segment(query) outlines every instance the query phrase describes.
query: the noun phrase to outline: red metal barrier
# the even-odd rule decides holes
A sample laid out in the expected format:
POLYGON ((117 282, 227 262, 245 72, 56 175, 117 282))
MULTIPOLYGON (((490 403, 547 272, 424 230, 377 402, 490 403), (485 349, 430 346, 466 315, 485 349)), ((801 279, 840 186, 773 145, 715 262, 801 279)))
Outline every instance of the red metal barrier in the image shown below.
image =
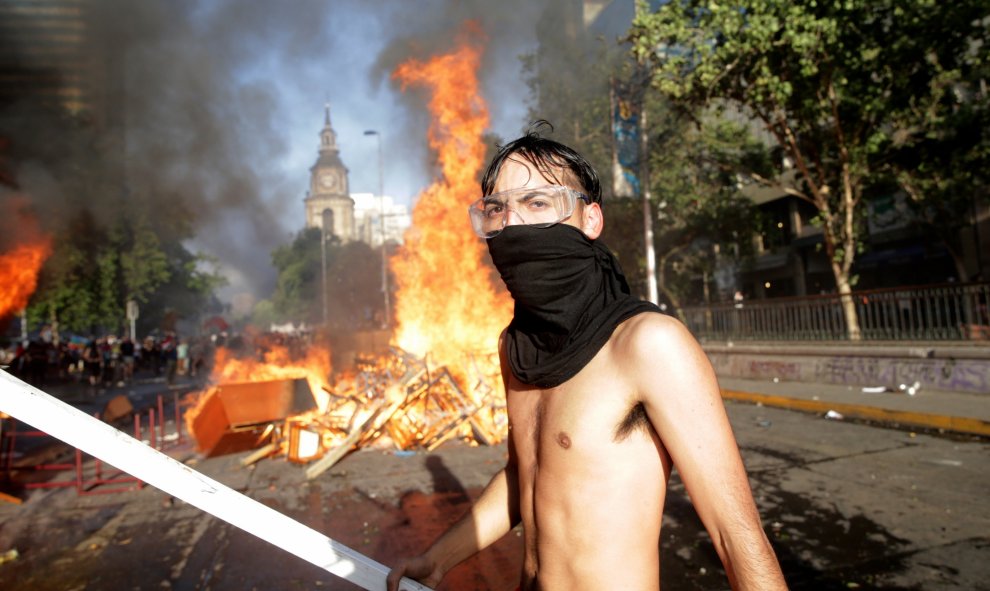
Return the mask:
MULTIPOLYGON (((92 458, 76 448, 72 462, 54 463, 41 462, 33 465, 13 465, 18 439, 49 437, 47 433, 37 430, 18 430, 18 422, 13 417, 2 420, 6 423, 0 431, 0 471, 9 479, 13 471, 27 471, 74 472, 70 480, 52 480, 41 482, 29 482, 22 485, 24 489, 58 488, 74 487, 79 495, 105 494, 137 490, 145 486, 142 481, 114 468, 107 466, 98 458, 92 458)), ((177 393, 172 393, 175 413, 174 440, 169 443, 166 428, 163 395, 158 395, 155 407, 147 410, 148 443, 151 448, 160 449, 183 442, 181 413, 177 393)), ((144 430, 141 412, 134 412, 133 436, 140 441, 144 430)))

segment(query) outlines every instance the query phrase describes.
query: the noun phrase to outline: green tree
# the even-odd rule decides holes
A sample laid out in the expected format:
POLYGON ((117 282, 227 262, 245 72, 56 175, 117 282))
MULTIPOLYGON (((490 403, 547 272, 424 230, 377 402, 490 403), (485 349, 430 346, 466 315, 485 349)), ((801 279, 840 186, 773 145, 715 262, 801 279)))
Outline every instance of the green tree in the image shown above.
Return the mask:
MULTIPOLYGON (((969 56, 985 25, 978 24, 987 13, 985 3, 973 0, 939 4, 933 0, 851 0, 797 3, 744 0, 728 3, 700 0, 670 2, 650 13, 642 3, 630 32, 636 56, 651 63, 655 90, 689 112, 729 106, 761 122, 784 154, 778 173, 783 173, 784 160, 797 170, 797 182, 780 187, 789 194, 815 205, 837 289, 843 298, 849 338, 859 339, 858 321, 851 291, 855 280, 850 271, 862 244, 864 188, 873 176, 884 171, 898 137, 922 132, 960 72, 954 65, 969 56), (955 34, 944 35, 943 21, 959 28, 955 34)), ((767 184, 780 184, 781 174, 768 178, 746 170, 746 177, 767 184)))
POLYGON ((957 66, 963 71, 951 73, 948 77, 953 81, 951 86, 943 89, 940 103, 925 120, 925 129, 896 138, 890 168, 893 179, 906 193, 913 210, 913 220, 932 241, 943 245, 952 258, 959 281, 971 281, 980 270, 967 268, 963 253, 966 227, 975 222, 980 198, 987 198, 990 181, 990 96, 983 85, 990 77, 990 62, 985 51, 974 51, 970 58, 957 66))
POLYGON ((745 125, 723 119, 692 121, 671 108, 657 113, 664 115, 655 128, 663 134, 656 137, 650 156, 653 193, 658 201, 656 228, 658 288, 677 309, 681 307, 683 298, 695 294, 691 279, 702 276, 705 289, 720 260, 727 257, 737 260, 751 250, 750 234, 756 222, 756 212, 752 203, 739 191, 734 169, 740 163, 758 159, 762 149, 745 125))
POLYGON ((89 211, 84 210, 76 215, 65 231, 56 234, 53 253, 43 268, 29 311, 32 322, 56 322, 60 328, 78 332, 120 331, 126 327, 124 311, 127 300, 134 300, 143 305, 138 325, 143 332, 159 327, 167 315, 193 317, 210 301, 213 291, 224 284, 224 280, 215 269, 203 268, 211 262, 208 258, 191 254, 177 240, 162 240, 144 221, 130 222, 121 217, 110 230, 97 222, 89 211))
MULTIPOLYGON (((736 160, 754 151, 745 126, 713 122, 704 126, 677 110, 664 98, 642 94, 626 97, 646 111, 650 174, 651 201, 648 205, 654 225, 653 239, 657 260, 658 286, 662 296, 676 308, 697 294, 695 278, 712 275, 715 258, 711 256, 716 244, 734 242, 752 218, 752 205, 739 195, 736 178, 717 157, 726 156, 736 160)), ((549 7, 538 48, 522 58, 530 97, 530 119, 547 119, 555 125, 553 138, 578 149, 599 172, 605 197, 606 224, 603 238, 626 265, 631 289, 644 298, 648 293, 642 202, 629 195, 613 195, 613 140, 610 90, 620 87, 633 94, 650 81, 630 58, 628 48, 613 40, 592 37, 581 27, 570 27, 560 21, 560 7, 549 7)), ((738 253, 737 247, 724 252, 738 253)))
POLYGON ((310 228, 300 232, 291 244, 278 247, 272 254, 272 262, 278 273, 276 288, 272 301, 276 319, 280 322, 289 321, 315 323, 322 323, 321 258, 320 242, 322 234, 318 228, 310 228))
MULTIPOLYGON (((331 330, 356 330, 378 326, 383 315, 384 301, 381 290, 381 253, 362 242, 341 243, 337 237, 329 237, 325 246, 327 315, 328 325, 331 330)), ((271 310, 263 309, 262 313, 277 322, 306 322, 312 324, 323 324, 323 274, 324 254, 321 250, 322 231, 317 228, 309 228, 300 232, 291 244, 278 247, 272 254, 273 264, 278 272, 276 288, 271 300, 271 310)))

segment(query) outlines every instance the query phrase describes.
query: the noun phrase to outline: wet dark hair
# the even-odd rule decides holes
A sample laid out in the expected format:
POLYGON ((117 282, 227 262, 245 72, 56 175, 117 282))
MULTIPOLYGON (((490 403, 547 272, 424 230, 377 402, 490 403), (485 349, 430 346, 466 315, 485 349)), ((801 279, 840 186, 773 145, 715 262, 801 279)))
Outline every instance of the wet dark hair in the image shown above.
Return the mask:
POLYGON ((553 127, 548 121, 540 119, 531 123, 525 135, 500 147, 488 166, 481 180, 482 195, 488 195, 493 192, 495 183, 503 165, 513 154, 519 154, 534 165, 546 177, 561 185, 579 185, 575 189, 579 188, 595 203, 601 203, 602 198, 600 180, 593 167, 584 157, 568 146, 541 136, 541 129, 545 127, 552 133, 553 127), (558 178, 556 170, 563 169, 564 176, 573 177, 573 182, 569 183, 563 178, 558 178))

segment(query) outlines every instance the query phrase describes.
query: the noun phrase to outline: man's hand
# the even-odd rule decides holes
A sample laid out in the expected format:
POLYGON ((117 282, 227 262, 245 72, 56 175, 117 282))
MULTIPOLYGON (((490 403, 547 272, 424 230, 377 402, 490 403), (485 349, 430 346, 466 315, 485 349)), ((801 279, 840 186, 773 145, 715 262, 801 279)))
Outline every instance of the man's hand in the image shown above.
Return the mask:
POLYGON ((495 474, 479 498, 459 521, 445 533, 423 555, 398 562, 387 577, 387 591, 397 591, 400 579, 406 577, 416 580, 431 588, 439 584, 446 573, 455 566, 505 535, 518 521, 518 489, 515 472, 514 450, 510 437, 509 448, 509 460, 505 468, 495 474))
POLYGON ((387 577, 387 591, 398 591, 400 579, 406 577, 416 580, 429 587, 434 588, 440 583, 444 573, 438 571, 437 565, 430 559, 424 555, 413 558, 401 560, 389 573, 387 577))

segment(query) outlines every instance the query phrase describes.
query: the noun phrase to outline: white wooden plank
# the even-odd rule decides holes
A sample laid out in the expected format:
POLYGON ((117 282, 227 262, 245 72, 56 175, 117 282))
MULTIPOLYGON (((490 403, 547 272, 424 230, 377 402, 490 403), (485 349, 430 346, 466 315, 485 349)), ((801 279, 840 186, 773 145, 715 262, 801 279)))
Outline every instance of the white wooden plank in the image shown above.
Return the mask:
MULTIPOLYGON (((0 370, 0 410, 168 493, 364 589, 371 591, 384 591, 388 567, 204 475, 112 427, 0 370)), ((404 578, 399 588, 404 591, 431 591, 426 586, 404 578)))

